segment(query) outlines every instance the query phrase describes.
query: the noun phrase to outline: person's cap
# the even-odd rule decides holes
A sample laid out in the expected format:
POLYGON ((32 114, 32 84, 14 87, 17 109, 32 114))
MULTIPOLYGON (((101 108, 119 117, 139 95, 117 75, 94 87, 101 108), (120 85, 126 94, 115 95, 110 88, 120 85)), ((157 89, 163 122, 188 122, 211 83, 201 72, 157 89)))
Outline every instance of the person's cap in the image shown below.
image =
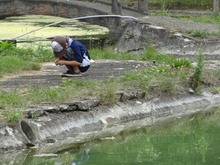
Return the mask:
POLYGON ((62 57, 65 53, 66 45, 66 41, 67 43, 66 37, 61 36, 57 36, 53 38, 51 44, 51 46, 53 50, 55 56, 58 57, 62 57))

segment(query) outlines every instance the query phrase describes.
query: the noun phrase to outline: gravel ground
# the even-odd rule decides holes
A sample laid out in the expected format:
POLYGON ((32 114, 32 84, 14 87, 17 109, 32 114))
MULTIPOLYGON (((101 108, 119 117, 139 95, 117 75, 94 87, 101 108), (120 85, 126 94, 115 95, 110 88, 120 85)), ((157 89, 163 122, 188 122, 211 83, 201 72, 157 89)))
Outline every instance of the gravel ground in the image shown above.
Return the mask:
POLYGON ((145 16, 141 19, 149 23, 154 25, 161 26, 169 30, 174 31, 184 32, 190 30, 194 30, 203 31, 211 33, 216 33, 220 32, 220 24, 208 23, 198 23, 190 21, 187 21, 171 17, 165 16, 145 16))
MULTIPOLYGON (((151 24, 164 27, 173 31, 181 31, 181 32, 189 30, 193 30, 206 31, 210 33, 215 32, 220 32, 220 24, 206 23, 198 23, 190 21, 186 21, 176 18, 168 16, 147 16, 134 11, 137 11, 137 7, 129 7, 125 4, 122 5, 126 7, 122 9, 122 15, 126 15, 133 16, 137 17, 151 24)), ((186 10, 170 10, 170 12, 179 14, 196 15, 204 15, 210 14, 213 12, 211 11, 206 11, 186 10)), ((94 5, 102 5, 102 7, 101 8, 106 11, 111 11, 111 1, 109 0, 96 0, 95 3, 91 3, 94 5)), ((155 11, 150 10, 150 13, 155 12, 155 11)))

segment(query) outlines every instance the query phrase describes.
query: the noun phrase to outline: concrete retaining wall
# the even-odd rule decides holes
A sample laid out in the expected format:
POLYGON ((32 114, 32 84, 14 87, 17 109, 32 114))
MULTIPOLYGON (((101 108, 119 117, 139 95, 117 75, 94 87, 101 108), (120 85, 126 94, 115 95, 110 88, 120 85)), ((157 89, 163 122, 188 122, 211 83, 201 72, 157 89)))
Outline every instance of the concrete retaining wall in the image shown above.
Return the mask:
POLYGON ((123 104, 125 103, 118 104, 111 108, 106 108, 96 111, 82 112, 76 111, 69 114, 67 118, 65 114, 53 115, 36 120, 23 120, 21 126, 24 131, 24 135, 28 135, 31 143, 41 144, 50 141, 54 144, 47 145, 43 145, 40 150, 40 152, 47 153, 54 151, 58 151, 67 148, 71 144, 82 143, 103 137, 114 136, 123 131, 135 129, 148 126, 163 121, 167 121, 167 120, 190 115, 200 112, 206 112, 220 107, 220 94, 216 95, 213 95, 197 97, 192 96, 176 99, 178 98, 170 98, 170 100, 164 101, 157 99, 147 102, 135 101, 130 104, 123 104))
POLYGON ((91 6, 89 7, 82 4, 84 3, 77 3, 76 1, 52 0, 42 1, 44 0, 4 0, 0 1, 0 18, 4 18, 4 17, 20 15, 37 14, 51 15, 64 17, 69 18, 82 16, 91 15, 104 14, 108 14, 108 11, 105 12, 97 9, 91 6))
POLYGON ((0 150, 20 148, 24 148, 25 145, 30 146, 35 145, 40 146, 39 148, 41 153, 49 153, 59 151, 67 148, 71 144, 83 143, 94 139, 116 135, 122 131, 135 129, 171 119, 178 117, 188 116, 200 112, 205 112, 220 108, 220 94, 210 95, 212 94, 204 96, 190 96, 179 98, 174 97, 164 100, 156 99, 146 102, 136 101, 132 101, 129 103, 119 103, 113 107, 109 108, 105 107, 100 108, 96 107, 92 108, 88 111, 79 111, 75 110, 71 111, 70 108, 60 105, 60 113, 55 108, 58 106, 48 106, 48 108, 44 107, 44 110, 40 109, 42 116, 35 119, 23 119, 15 130, 7 127, 0 129, 0 139, 1 141, 0 150))

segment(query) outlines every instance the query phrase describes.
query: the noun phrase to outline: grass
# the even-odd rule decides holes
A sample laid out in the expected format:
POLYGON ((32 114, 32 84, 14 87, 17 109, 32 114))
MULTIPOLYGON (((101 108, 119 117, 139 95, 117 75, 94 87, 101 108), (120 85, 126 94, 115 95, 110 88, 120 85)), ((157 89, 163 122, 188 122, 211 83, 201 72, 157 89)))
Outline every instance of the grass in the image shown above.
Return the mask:
POLYGON ((96 49, 90 50, 90 54, 94 55, 91 57, 94 59, 107 59, 124 60, 128 60, 145 61, 154 61, 160 63, 171 61, 173 60, 173 58, 172 56, 158 53, 152 46, 149 46, 145 52, 143 54, 134 56, 134 55, 127 53, 122 54, 114 53, 116 52, 112 51, 112 48, 105 49, 105 51, 100 51, 100 49, 96 49))
MULTIPOLYGON (((148 4, 149 8, 164 9, 164 8, 175 9, 184 9, 188 8, 193 9, 199 9, 197 8, 204 9, 212 9, 212 5, 213 1, 207 0, 193 0, 195 1, 189 0, 148 0, 148 4)), ((124 2, 129 5, 136 4, 137 2, 137 0, 122 0, 120 1, 124 2)))
POLYGON ((207 38, 209 35, 209 33, 207 32, 196 30, 191 30, 187 31, 188 34, 193 37, 198 38, 207 38))
POLYGON ((40 63, 43 62, 51 61, 53 58, 52 51, 47 48, 45 48, 40 45, 35 50, 31 48, 19 48, 15 47, 12 43, 4 42, 0 42, 0 53, 1 57, 0 64, 0 77, 1 77, 6 74, 10 74, 10 73, 14 74, 18 73, 22 71, 39 70, 40 70, 40 63))
POLYGON ((21 107, 25 104, 22 103, 26 101, 22 100, 25 98, 21 97, 19 93, 15 92, 0 92, 0 103, 1 107, 21 107))
POLYGON ((19 59, 15 57, 2 57, 1 61, 0 62, 0 76, 1 76, 7 73, 15 73, 19 71, 26 70, 32 70, 34 69, 39 70, 39 66, 36 65, 38 64, 32 63, 28 63, 23 60, 19 59))
POLYGON ((12 124, 17 122, 24 117, 23 116, 23 115, 21 111, 17 110, 11 110, 6 113, 4 115, 9 123, 13 123, 12 124))
MULTIPOLYGON (((201 80, 206 81, 207 78, 210 86, 214 85, 218 81, 219 71, 214 73, 208 73, 209 77, 203 78, 203 62, 201 57, 197 68, 193 68, 189 60, 187 59, 177 59, 172 56, 158 53, 151 45, 146 50, 146 52, 140 55, 120 54, 113 53, 110 48, 102 50, 96 49, 90 50, 91 55, 92 53, 94 59, 102 59, 133 60, 144 61, 151 64, 151 66, 131 72, 119 77, 114 77, 107 80, 89 80, 85 81, 80 79, 63 79, 63 82, 59 86, 55 87, 45 88, 43 87, 39 89, 31 88, 21 91, 5 92, 0 92, 0 107, 5 113, 7 109, 14 109, 14 110, 4 114, 5 118, 9 121, 13 122, 18 120, 22 115, 22 113, 16 109, 21 109, 29 105, 51 103, 69 103, 75 100, 81 100, 95 98, 100 99, 100 105, 107 106, 114 105, 119 99, 118 91, 123 91, 128 94, 135 93, 139 91, 145 93, 144 98, 147 99, 163 93, 177 94, 184 92, 185 88, 190 86, 189 81, 191 74, 195 79, 194 84, 196 88, 201 87, 201 80), (152 64, 154 60, 156 64, 152 64)), ((39 69, 37 66, 43 61, 51 61, 46 56, 52 55, 42 48, 37 49, 40 53, 36 53, 36 50, 29 50, 13 47, 7 44, 1 52, 2 58, 0 62, 0 72, 3 76, 6 73, 10 73, 15 74, 23 70, 35 70, 39 69), (8 51, 12 52, 9 55, 4 53, 8 51)))
POLYGON ((188 17, 187 21, 189 19, 195 22, 206 23, 220 23, 220 19, 219 16, 213 15, 202 15, 198 16, 192 16, 188 17))

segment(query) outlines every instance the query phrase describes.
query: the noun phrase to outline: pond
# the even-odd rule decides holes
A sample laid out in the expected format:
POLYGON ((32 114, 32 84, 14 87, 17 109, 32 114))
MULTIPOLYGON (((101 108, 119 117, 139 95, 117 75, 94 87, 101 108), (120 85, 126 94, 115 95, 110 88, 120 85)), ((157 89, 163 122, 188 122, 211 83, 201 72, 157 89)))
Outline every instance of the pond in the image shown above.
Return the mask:
POLYGON ((169 122, 163 123, 133 131, 126 131, 115 137, 109 137, 104 139, 100 139, 83 144, 73 146, 69 149, 63 152, 44 155, 39 155, 35 153, 35 149, 22 151, 22 153, 16 153, 17 157, 12 160, 7 157, 14 154, 9 154, 1 157, 1 164, 7 164, 10 162, 14 165, 77 165, 81 164, 90 165, 132 165, 139 164, 144 165, 149 164, 154 165, 202 165, 200 164, 209 165, 218 165, 220 161, 220 142, 219 138, 220 134, 220 124, 219 120, 220 116, 220 110, 207 114, 202 114, 202 113, 188 117, 175 119, 169 122))
POLYGON ((45 45, 48 46, 51 40, 47 38, 51 38, 57 35, 69 36, 77 38, 86 38, 90 37, 91 38, 95 36, 104 36, 108 35, 109 31, 107 28, 96 25, 93 25, 85 22, 81 22, 77 20, 71 20, 66 18, 42 15, 25 15, 21 16, 8 17, 0 21, 0 30, 5 33, 0 33, 0 40, 11 40, 16 39, 18 47, 23 46, 28 46, 33 48, 33 46, 45 45), (50 24, 54 24, 50 26, 50 24))

